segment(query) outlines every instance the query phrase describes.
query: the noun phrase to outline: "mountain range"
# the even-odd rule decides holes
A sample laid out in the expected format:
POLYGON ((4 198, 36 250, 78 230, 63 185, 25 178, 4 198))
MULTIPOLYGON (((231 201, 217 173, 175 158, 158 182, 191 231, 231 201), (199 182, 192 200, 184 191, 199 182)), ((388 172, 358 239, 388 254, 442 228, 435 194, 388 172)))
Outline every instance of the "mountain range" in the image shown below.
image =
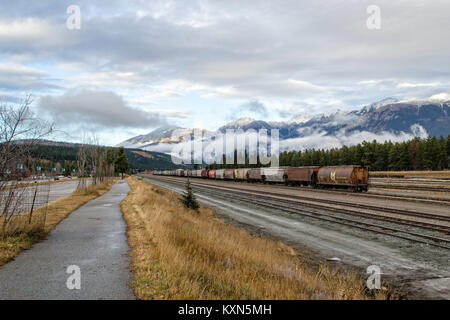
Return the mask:
MULTIPOLYGON (((343 111, 339 110, 326 114, 322 114, 309 118, 300 114, 287 121, 277 122, 257 120, 250 118, 242 118, 226 124, 214 131, 202 130, 204 136, 213 136, 219 132, 225 133, 227 129, 244 130, 279 129, 280 147, 286 149, 319 148, 336 147, 358 143, 364 140, 391 140, 396 141, 409 139, 417 136, 423 138, 430 136, 447 136, 450 132, 450 101, 423 100, 411 101, 399 101, 394 98, 388 98, 352 111, 343 111)), ((169 146, 183 141, 183 136, 192 135, 195 128, 182 128, 175 126, 167 126, 155 130, 147 134, 134 137, 119 144, 128 148, 136 148, 166 152, 170 152, 169 146)))

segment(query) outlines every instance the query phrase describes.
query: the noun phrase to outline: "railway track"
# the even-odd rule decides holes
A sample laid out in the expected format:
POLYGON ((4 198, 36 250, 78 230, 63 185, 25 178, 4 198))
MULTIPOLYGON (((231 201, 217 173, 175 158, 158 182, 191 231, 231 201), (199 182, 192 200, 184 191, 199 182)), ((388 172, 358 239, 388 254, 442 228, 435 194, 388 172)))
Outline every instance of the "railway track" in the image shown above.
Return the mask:
MULTIPOLYGON (((317 205, 313 203, 308 202, 308 203, 283 199, 277 197, 257 195, 249 192, 248 194, 259 199, 270 199, 279 202, 297 205, 301 204, 311 208, 322 210, 326 210, 362 218, 367 218, 375 220, 392 222, 395 223, 401 223, 401 224, 413 227, 419 227, 433 231, 438 231, 446 234, 450 234, 450 226, 444 226, 433 223, 414 221, 400 218, 396 218, 388 216, 384 216, 375 214, 362 213, 359 211, 347 209, 335 208, 327 206, 317 205)), ((234 196, 239 192, 233 192, 234 196)))
MULTIPOLYGON (((369 231, 399 238, 411 241, 438 247, 450 250, 450 246, 441 244, 442 243, 450 244, 450 239, 447 239, 399 229, 361 221, 352 219, 345 218, 323 213, 312 212, 295 206, 295 208, 291 205, 284 205, 277 203, 275 204, 265 203, 237 195, 234 195, 234 198, 237 198, 242 201, 249 202, 255 205, 267 208, 275 209, 294 214, 299 214, 303 216, 327 222, 336 223, 350 227, 357 228, 365 231, 369 231), (413 238, 398 234, 400 233, 417 237, 413 238), (417 238, 421 238, 434 241, 431 243, 417 238), (379 229, 384 230, 386 231, 380 231, 379 229), (385 232, 390 231, 395 233, 385 232)), ((227 198, 219 193, 214 193, 215 196, 220 195, 221 198, 227 198)), ((364 218, 372 219, 372 217, 366 217, 364 218)), ((346 214, 348 213, 340 212, 346 214)))
POLYGON ((429 184, 441 186, 450 186, 450 178, 395 178, 385 178, 369 177, 369 183, 385 183, 416 184, 429 184))
POLYGON ((369 183, 369 188, 391 189, 412 190, 424 191, 435 192, 443 192, 450 193, 450 188, 446 187, 421 186, 417 185, 405 184, 406 185, 390 184, 371 183, 370 185, 369 183))
MULTIPOLYGON (((227 198, 226 194, 231 195, 235 199, 272 209, 282 210, 283 212, 299 214, 306 217, 338 224, 395 237, 407 240, 450 250, 450 239, 440 237, 433 235, 416 232, 373 223, 361 220, 361 219, 381 221, 403 226, 424 229, 429 231, 450 234, 450 227, 437 224, 371 214, 365 214, 354 210, 341 208, 334 208, 320 204, 314 204, 309 202, 287 199, 282 199, 278 198, 282 194, 268 192, 246 191, 238 188, 228 187, 219 187, 194 181, 192 184, 193 188, 199 188, 203 190, 202 192, 211 194, 216 197, 227 198), (324 211, 333 211, 346 217, 338 216, 316 211, 310 209, 324 211), (351 219, 346 216, 357 217, 359 220, 351 219), (308 210, 303 207, 308 207, 308 210)), ((184 186, 184 182, 168 178, 157 177, 161 180, 169 182, 180 186, 184 186)), ((395 210, 396 214, 406 210, 400 210, 389 208, 376 207, 377 210, 390 209, 395 210)), ((449 217, 437 215, 431 215, 442 219, 442 221, 450 221, 449 217)), ((423 215, 425 214, 407 211, 408 215, 415 214, 423 215)), ((334 201, 336 203, 344 204, 342 202, 334 201)), ((430 215, 425 215, 428 220, 430 215)), ((358 209, 363 206, 357 205, 358 209)), ((307 198, 316 201, 317 199, 307 198)))
MULTIPOLYGON (((437 198, 424 195, 420 195, 414 194, 415 195, 407 194, 403 195, 386 193, 381 193, 377 194, 364 192, 366 193, 358 193, 359 196, 363 196, 369 198, 376 198, 402 200, 406 200, 416 202, 426 202, 432 204, 442 205, 446 206, 450 205, 450 198, 437 198)), ((340 194, 345 195, 355 195, 355 192, 350 192, 346 190, 340 189, 326 189, 312 188, 308 186, 294 186, 299 190, 313 190, 318 193, 340 194)), ((281 189, 292 190, 293 186, 286 186, 278 183, 277 188, 281 189)), ((373 189, 378 187, 372 186, 373 189)), ((380 190, 384 190, 381 187, 380 190)))
MULTIPOLYGON (((450 222, 450 216, 445 216, 436 214, 417 212, 406 210, 384 207, 376 206, 365 204, 351 203, 342 201, 323 199, 316 198, 297 195, 288 195, 277 192, 273 192, 252 190, 242 190, 244 189, 228 186, 218 186, 191 180, 192 185, 204 186, 210 188, 219 188, 222 190, 235 190, 242 192, 257 194, 261 194, 265 196, 272 196, 285 197, 287 196, 291 199, 302 200, 304 205, 315 205, 318 203, 328 204, 328 206, 321 206, 330 209, 334 209, 330 205, 350 207, 362 209, 367 209, 376 211, 387 212, 404 216, 416 217, 446 222, 450 222), (304 202, 306 201, 314 201, 315 203, 304 202)), ((277 198, 280 201, 290 201, 289 199, 277 198)))
MULTIPOLYGON (((359 193, 359 195, 369 198, 373 198, 394 199, 406 200, 416 202, 426 202, 432 204, 443 205, 447 206, 450 205, 450 198, 437 198, 424 195, 410 194, 398 195, 400 194, 382 193, 377 194, 371 193, 364 192, 366 193, 359 193)), ((321 189, 315 188, 313 192, 324 193, 337 194, 350 195, 354 195, 354 192, 350 192, 346 190, 334 189, 321 189)), ((301 190, 312 190, 311 187, 299 186, 295 186, 301 190)), ((276 186, 281 189, 291 189, 292 187, 280 185, 276 186)), ((376 188, 374 185, 370 188, 376 188)), ((380 188, 381 192, 384 189, 380 188)))

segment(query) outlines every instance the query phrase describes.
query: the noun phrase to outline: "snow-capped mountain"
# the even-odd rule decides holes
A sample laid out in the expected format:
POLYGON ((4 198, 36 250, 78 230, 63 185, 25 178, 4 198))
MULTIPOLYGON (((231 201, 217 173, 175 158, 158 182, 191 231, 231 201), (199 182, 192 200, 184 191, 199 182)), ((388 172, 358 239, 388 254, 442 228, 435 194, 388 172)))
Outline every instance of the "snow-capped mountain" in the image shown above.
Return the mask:
MULTIPOLYGON (((350 111, 337 110, 328 114, 322 114, 312 117, 300 115, 283 122, 274 122, 244 118, 228 123, 221 127, 216 132, 225 133, 227 129, 241 130, 278 129, 280 141, 310 141, 314 136, 314 143, 309 144, 309 147, 324 147, 319 140, 335 141, 336 146, 365 139, 395 139, 395 137, 410 138, 417 136, 447 136, 450 132, 450 101, 445 102, 434 100, 400 102, 394 98, 388 98, 356 110, 350 111)), ((148 134, 135 137, 119 144, 127 147, 142 148, 149 150, 162 151, 161 146, 165 144, 173 144, 183 141, 183 136, 192 135, 195 129, 187 129, 172 126, 156 129, 148 134)), ((215 132, 203 130, 203 134, 207 136, 213 136, 215 132)))
POLYGON ((266 122, 261 120, 257 120, 250 118, 245 117, 229 123, 219 128, 218 131, 225 133, 227 129, 241 130, 246 131, 252 129, 256 130, 263 129, 270 129, 273 127, 268 123, 266 122))
POLYGON ((210 136, 215 133, 203 129, 189 128, 183 128, 175 126, 165 126, 156 129, 149 133, 145 135, 140 135, 127 140, 117 145, 118 146, 123 146, 127 148, 139 148, 148 150, 152 150, 152 146, 163 143, 166 144, 172 144, 182 142, 188 136, 194 137, 194 134, 198 134, 200 133, 204 136, 210 136))

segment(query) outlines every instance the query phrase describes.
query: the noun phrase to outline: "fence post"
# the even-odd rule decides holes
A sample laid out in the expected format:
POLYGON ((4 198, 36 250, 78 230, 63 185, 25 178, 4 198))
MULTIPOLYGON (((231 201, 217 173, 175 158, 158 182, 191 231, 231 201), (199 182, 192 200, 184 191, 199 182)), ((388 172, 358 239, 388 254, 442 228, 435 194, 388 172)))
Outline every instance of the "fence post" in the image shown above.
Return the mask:
POLYGON ((29 216, 29 224, 31 224, 32 215, 34 207, 36 197, 38 188, 38 186, 37 184, 35 190, 34 194, 31 208, 29 216))

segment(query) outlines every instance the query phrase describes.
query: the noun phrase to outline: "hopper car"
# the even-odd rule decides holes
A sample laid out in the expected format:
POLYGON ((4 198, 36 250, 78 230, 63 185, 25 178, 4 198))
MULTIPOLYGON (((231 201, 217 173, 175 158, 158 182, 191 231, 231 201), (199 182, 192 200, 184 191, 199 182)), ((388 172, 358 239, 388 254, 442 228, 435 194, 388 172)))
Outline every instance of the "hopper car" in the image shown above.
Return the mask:
POLYGON ((361 165, 346 165, 344 166, 317 166, 295 167, 278 167, 256 168, 225 169, 209 170, 184 170, 180 169, 176 170, 157 170, 153 171, 152 175, 161 175, 186 177, 246 182, 259 183, 281 183, 294 186, 311 186, 317 188, 344 188, 356 191, 367 191, 369 176, 368 167, 361 165))

